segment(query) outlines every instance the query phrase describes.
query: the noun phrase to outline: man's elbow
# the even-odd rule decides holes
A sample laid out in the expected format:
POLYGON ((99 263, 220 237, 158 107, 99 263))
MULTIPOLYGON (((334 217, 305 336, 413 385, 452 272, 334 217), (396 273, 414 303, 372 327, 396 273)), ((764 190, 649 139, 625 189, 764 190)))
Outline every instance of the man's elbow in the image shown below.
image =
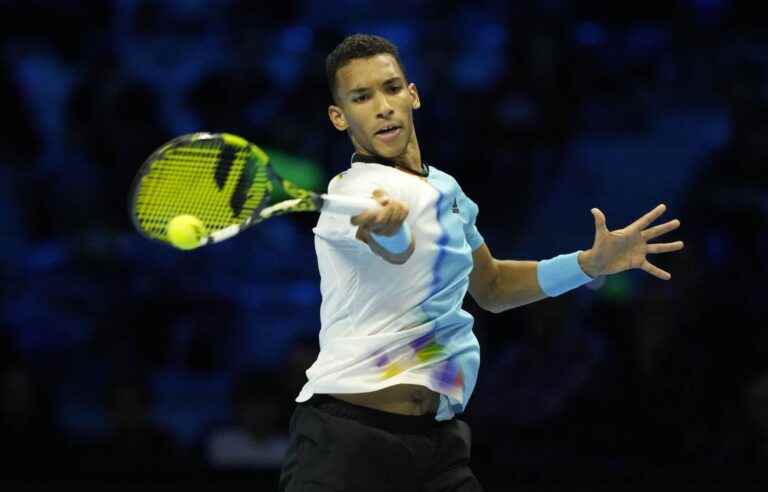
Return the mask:
POLYGON ((506 310, 505 309, 502 305, 494 303, 485 303, 485 305, 481 305, 481 307, 485 310, 494 314, 497 314, 502 312, 506 310))
POLYGON ((490 293, 487 293, 482 295, 472 295, 475 301, 481 309, 496 314, 503 312, 505 310, 503 306, 499 303, 493 297, 490 293))
POLYGON ((485 310, 490 312, 494 314, 497 314, 502 312, 506 310, 502 305, 497 304, 493 304, 486 307, 484 308, 485 310))
POLYGON ((497 314, 505 310, 505 306, 499 300, 498 292, 499 272, 498 268, 485 269, 486 275, 477 276, 474 281, 470 280, 470 293, 480 307, 484 310, 492 313, 497 314))

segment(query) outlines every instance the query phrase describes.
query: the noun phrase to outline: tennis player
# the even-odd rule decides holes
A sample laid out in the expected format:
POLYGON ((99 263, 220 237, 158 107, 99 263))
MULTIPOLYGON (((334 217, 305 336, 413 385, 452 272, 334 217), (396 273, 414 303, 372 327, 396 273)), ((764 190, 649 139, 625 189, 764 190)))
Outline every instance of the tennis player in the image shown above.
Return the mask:
POLYGON ((412 116, 422 103, 415 84, 409 82, 395 46, 383 37, 356 34, 343 40, 327 57, 326 70, 333 101, 327 111, 334 128, 348 133, 354 148, 350 168, 330 180, 327 192, 360 197, 374 197, 382 207, 352 217, 322 213, 314 230, 322 295, 319 357, 306 372, 308 380, 296 398, 298 402, 290 423, 290 444, 280 476, 281 491, 478 491, 483 489, 470 469, 471 429, 457 416, 465 410, 476 383, 480 359, 479 344, 472 331, 473 317, 461 308, 467 289, 480 307, 496 313, 567 292, 601 276, 639 268, 665 281, 672 276, 650 263, 645 255, 681 250, 683 242, 649 244, 647 242, 680 226, 677 220, 649 227, 666 210, 662 204, 621 230, 608 231, 602 211, 592 209, 596 230, 593 248, 541 261, 505 261, 494 259, 476 225, 478 206, 466 196, 454 177, 423 161, 412 116))

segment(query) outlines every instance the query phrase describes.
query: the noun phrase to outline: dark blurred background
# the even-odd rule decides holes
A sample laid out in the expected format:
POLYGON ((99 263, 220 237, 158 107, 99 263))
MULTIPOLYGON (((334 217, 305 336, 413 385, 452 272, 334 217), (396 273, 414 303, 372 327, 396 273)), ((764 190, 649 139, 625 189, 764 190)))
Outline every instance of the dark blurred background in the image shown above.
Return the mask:
POLYGON ((351 143, 328 124, 324 58, 345 35, 361 31, 383 35, 395 42, 423 101, 415 122, 425 160, 454 175, 480 207, 479 227, 496 258, 542 259, 591 246, 595 227, 589 208, 602 208, 612 229, 622 227, 663 201, 670 209, 661 220, 681 218, 682 228, 662 239, 686 241, 686 251, 654 258, 674 279, 665 283, 637 270, 614 276, 559 297, 496 315, 483 312, 467 297, 482 351, 480 378, 464 417, 473 428, 473 468, 488 490, 592 490, 601 483, 650 488, 673 481, 707 484, 760 479, 768 461, 768 337, 764 296, 768 246, 768 35, 757 3, 727 0, 474 2, 416 0, 401 2, 290 0, 281 1, 5 1, 0 1, 2 136, 0 140, 0 437, 4 480, 88 480, 144 487, 148 483, 214 483, 244 490, 275 490, 294 400, 317 353, 320 294, 311 231, 316 215, 286 216, 217 246, 185 254, 144 240, 132 229, 126 205, 132 175, 150 152, 174 135, 196 131, 229 131, 266 146, 284 171, 319 189, 348 165, 351 143))

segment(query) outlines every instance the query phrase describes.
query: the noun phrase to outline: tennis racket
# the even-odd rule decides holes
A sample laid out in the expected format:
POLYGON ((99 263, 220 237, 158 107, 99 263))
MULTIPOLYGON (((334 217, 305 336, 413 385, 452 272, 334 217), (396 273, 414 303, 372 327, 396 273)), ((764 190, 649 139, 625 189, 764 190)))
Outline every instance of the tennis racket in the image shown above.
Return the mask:
POLYGON ((199 132, 180 136, 163 145, 150 155, 138 172, 131 187, 129 205, 134 226, 143 236, 175 247, 168 238, 167 225, 176 216, 189 214, 197 217, 205 225, 197 247, 214 244, 230 238, 252 226, 274 216, 295 212, 328 212, 353 216, 381 205, 373 199, 321 194, 304 189, 280 177, 270 165, 268 155, 257 146, 241 137, 226 133, 211 133, 199 132), (273 191, 281 187, 290 198, 274 204, 269 204, 273 191))

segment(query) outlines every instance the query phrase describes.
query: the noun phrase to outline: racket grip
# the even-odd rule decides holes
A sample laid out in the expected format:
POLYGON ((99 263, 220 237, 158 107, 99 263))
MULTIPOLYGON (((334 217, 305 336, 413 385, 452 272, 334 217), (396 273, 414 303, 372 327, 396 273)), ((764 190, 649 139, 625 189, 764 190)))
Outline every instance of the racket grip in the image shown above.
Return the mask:
POLYGON ((322 210, 323 212, 354 216, 370 209, 376 209, 381 206, 378 202, 371 198, 352 197, 332 194, 324 194, 320 196, 323 200, 322 210))

